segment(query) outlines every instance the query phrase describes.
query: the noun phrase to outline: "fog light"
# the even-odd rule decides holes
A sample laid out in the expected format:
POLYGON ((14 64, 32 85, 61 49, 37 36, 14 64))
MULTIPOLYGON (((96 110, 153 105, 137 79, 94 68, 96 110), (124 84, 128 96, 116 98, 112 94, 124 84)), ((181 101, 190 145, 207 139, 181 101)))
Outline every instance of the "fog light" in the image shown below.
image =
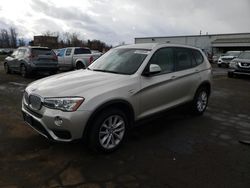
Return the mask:
POLYGON ((63 122, 62 118, 58 116, 56 116, 55 119, 55 123, 57 126, 61 126, 63 122))

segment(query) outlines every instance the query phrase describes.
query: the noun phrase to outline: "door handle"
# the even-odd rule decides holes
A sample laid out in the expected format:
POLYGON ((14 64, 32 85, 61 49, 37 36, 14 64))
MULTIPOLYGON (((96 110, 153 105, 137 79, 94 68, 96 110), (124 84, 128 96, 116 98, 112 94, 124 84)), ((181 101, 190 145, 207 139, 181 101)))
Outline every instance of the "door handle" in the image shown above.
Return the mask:
POLYGON ((197 69, 196 68, 194 72, 196 72, 196 73, 200 71, 197 69))

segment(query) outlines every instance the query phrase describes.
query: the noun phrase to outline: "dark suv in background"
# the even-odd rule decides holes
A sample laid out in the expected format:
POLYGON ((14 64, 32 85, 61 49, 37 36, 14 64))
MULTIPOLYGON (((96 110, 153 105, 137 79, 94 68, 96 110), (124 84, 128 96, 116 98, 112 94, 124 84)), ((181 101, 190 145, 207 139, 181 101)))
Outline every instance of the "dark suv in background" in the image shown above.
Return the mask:
POLYGON ((236 75, 246 75, 250 76, 250 51, 245 51, 241 53, 239 57, 231 61, 231 63, 229 65, 230 70, 228 72, 228 77, 232 77, 236 75))
POLYGON ((58 62, 57 57, 53 50, 50 49, 46 47, 40 47, 31 46, 27 47, 20 47, 9 56, 5 58, 4 63, 4 68, 6 73, 8 74, 14 72, 19 72, 24 77, 26 77, 32 73, 39 72, 47 72, 51 74, 55 74, 58 70, 58 62))

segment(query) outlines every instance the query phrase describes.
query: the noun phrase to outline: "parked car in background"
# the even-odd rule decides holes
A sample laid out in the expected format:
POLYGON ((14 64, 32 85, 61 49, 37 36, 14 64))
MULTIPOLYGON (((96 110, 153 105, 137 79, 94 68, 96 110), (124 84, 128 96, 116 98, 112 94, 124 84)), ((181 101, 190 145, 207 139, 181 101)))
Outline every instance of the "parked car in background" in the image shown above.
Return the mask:
POLYGON ((133 126, 134 122, 180 105, 186 104, 190 104, 190 111, 197 115, 202 115, 206 109, 211 89, 211 66, 203 52, 197 48, 179 45, 169 44, 146 43, 144 44, 138 44, 121 46, 110 50, 98 59, 86 69, 65 73, 36 81, 28 86, 25 90, 22 103, 22 110, 25 122, 35 129, 40 134, 50 139, 67 142, 84 137, 90 147, 96 151, 110 152, 120 147, 128 131, 129 127, 133 126))
POLYGON ((0 51, 0 55, 8 55, 12 53, 13 53, 14 49, 12 48, 1 48, 0 51))
POLYGON ((218 54, 213 55, 212 58, 213 63, 217 63, 219 58, 225 54, 218 53, 218 54))
POLYGON ((212 53, 207 50, 203 49, 202 50, 204 54, 205 54, 207 58, 210 63, 213 63, 213 58, 212 53))
POLYGON ((99 56, 103 55, 103 53, 97 50, 91 50, 92 54, 99 55, 99 56))
POLYGON ((59 66, 60 70, 65 70, 82 69, 86 69, 92 62, 98 58, 101 54, 93 54, 89 48, 79 47, 70 47, 66 48, 61 48, 57 55, 58 57, 59 66))
POLYGON ((241 53, 241 51, 227 51, 224 55, 220 56, 217 63, 218 67, 223 67, 221 66, 228 67, 229 67, 229 64, 233 59, 238 57, 241 53))
POLYGON ((51 74, 55 74, 58 70, 58 64, 57 57, 53 50, 50 49, 46 47, 30 46, 28 47, 20 47, 9 56, 5 58, 4 63, 4 68, 6 73, 8 74, 14 72, 19 72, 24 77, 26 77, 33 73, 38 72, 47 72, 51 74))
POLYGON ((234 59, 235 60, 232 60, 229 66, 230 70, 228 72, 228 77, 232 77, 236 75, 249 75, 250 77, 250 51, 245 51, 241 53, 239 57, 234 59))

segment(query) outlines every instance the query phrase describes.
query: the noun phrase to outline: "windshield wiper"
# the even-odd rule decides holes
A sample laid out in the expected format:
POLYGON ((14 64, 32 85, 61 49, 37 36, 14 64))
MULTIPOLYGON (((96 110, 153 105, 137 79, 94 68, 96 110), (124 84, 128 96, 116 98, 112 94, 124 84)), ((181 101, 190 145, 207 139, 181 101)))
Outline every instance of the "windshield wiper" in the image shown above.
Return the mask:
POLYGON ((100 69, 91 69, 94 71, 105 72, 109 73, 122 74, 122 73, 115 71, 106 70, 100 69))

